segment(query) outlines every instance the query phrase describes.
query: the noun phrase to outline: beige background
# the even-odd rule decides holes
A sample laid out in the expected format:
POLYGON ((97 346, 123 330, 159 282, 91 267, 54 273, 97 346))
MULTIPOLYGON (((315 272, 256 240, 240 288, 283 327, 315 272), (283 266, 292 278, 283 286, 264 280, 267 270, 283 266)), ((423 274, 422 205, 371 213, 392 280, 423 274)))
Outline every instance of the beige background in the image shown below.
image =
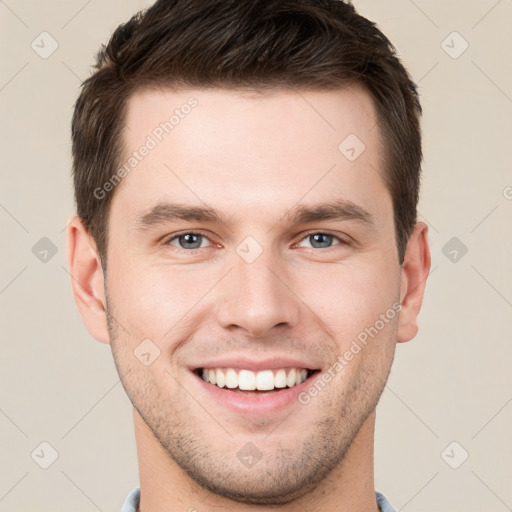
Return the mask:
MULTIPOLYGON (((390 380, 379 405, 376 438, 376 486, 399 511, 499 512, 512 509, 512 435, 512 269, 512 69, 512 0, 354 0, 359 12, 375 21, 392 40, 420 89, 424 111, 424 175, 420 214, 429 224, 433 261, 417 338, 399 346, 390 380), (469 250, 462 257, 461 243, 469 250), (466 43, 470 46, 456 58, 466 43)), ((94 54, 118 24, 149 3, 142 0, 47 0, 43 2, 6 0, 0 2, 1 72, 0 76, 1 154, 0 222, 1 232, 0 304, 2 335, 0 366, 0 510, 13 512, 46 511, 118 511, 126 494, 139 482, 130 403, 118 379, 109 348, 88 336, 73 299, 65 259, 65 227, 74 210, 70 168, 70 121, 80 82, 88 76, 94 54), (31 48, 32 40, 51 50, 51 42, 44 30, 60 45, 49 58, 43 58, 31 48), (37 243, 46 236, 58 251, 44 262, 37 243), (48 442, 59 454, 48 470, 38 464, 50 461, 51 450, 41 442, 48 442)))

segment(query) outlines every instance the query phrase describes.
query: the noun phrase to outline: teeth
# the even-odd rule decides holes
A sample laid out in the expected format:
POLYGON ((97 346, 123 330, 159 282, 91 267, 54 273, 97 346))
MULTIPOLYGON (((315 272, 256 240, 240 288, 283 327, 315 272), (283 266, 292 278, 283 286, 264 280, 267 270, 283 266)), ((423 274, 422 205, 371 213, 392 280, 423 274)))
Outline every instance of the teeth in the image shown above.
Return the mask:
POLYGON ((238 388, 244 391, 258 390, 263 391, 269 391, 278 388, 292 387, 301 383, 307 378, 308 370, 299 368, 271 370, 266 370, 255 372, 244 369, 238 371, 232 368, 226 369, 220 367, 215 369, 203 369, 201 373, 203 381, 216 385, 221 388, 226 387, 230 389, 238 388))
POLYGON ((238 377, 238 386, 240 390, 256 390, 256 377, 254 372, 246 370, 240 370, 238 377))
POLYGON ((256 386, 258 390, 273 390, 275 386, 274 382, 275 382, 274 374, 273 374, 272 370, 265 370, 257 373, 256 376, 257 385, 256 386))
POLYGON ((226 373, 225 382, 227 387, 231 389, 238 387, 238 376, 234 369, 228 369, 226 373))
POLYGON ((218 387, 223 388, 225 385, 225 375, 223 371, 218 369, 216 371, 216 384, 218 387))
POLYGON ((287 377, 287 385, 288 387, 292 387, 296 382, 296 373, 297 373, 295 369, 291 369, 288 374, 287 377))
POLYGON ((287 384, 286 371, 283 369, 281 369, 276 372, 275 377, 274 386, 277 388, 285 388, 287 384))

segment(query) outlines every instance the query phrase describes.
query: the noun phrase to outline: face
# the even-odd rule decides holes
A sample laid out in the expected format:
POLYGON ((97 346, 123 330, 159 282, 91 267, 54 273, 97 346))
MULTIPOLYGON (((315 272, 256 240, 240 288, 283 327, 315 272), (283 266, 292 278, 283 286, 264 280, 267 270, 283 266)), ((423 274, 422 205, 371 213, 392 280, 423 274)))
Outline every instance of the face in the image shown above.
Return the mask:
POLYGON ((111 207, 106 283, 110 341, 117 369, 134 407, 164 450, 192 479, 213 492, 242 502, 265 504, 290 502, 318 484, 341 461, 355 436, 376 406, 389 372, 397 340, 401 279, 394 231, 392 199, 382 177, 382 149, 374 104, 366 92, 357 88, 330 92, 279 92, 261 95, 222 90, 150 91, 136 93, 128 102, 123 163, 135 158, 122 183, 116 188, 111 207), (176 112, 172 125, 163 124, 176 112))

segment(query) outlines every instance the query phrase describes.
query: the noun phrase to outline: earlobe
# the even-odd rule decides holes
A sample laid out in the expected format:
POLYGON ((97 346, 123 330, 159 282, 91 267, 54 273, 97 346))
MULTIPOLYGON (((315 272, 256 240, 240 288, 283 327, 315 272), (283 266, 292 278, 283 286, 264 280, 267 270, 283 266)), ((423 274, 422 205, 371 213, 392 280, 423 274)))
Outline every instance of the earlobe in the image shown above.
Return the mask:
POLYGON ((67 228, 67 261, 74 297, 87 330, 95 339, 103 343, 110 343, 106 317, 106 304, 104 290, 104 277, 100 258, 93 238, 87 231, 80 219, 76 215, 67 228))
POLYGON ((418 332, 417 319, 422 304, 426 282, 430 270, 431 262, 431 258, 428 240, 428 226, 423 222, 418 222, 415 227, 409 239, 404 259, 401 282, 400 297, 402 308, 400 313, 397 337, 397 342, 405 342, 414 338, 418 332))

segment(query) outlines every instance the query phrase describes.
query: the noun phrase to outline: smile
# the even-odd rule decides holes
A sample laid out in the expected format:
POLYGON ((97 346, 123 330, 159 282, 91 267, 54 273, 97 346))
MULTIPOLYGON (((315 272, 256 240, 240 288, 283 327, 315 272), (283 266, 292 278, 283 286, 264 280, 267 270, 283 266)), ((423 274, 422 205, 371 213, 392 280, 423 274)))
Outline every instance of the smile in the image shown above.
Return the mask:
POLYGON ((302 383, 316 371, 303 368, 291 368, 269 369, 258 371, 253 371, 245 369, 223 368, 200 368, 195 371, 205 382, 214 385, 219 388, 225 388, 237 392, 255 392, 270 391, 294 387, 302 383))

